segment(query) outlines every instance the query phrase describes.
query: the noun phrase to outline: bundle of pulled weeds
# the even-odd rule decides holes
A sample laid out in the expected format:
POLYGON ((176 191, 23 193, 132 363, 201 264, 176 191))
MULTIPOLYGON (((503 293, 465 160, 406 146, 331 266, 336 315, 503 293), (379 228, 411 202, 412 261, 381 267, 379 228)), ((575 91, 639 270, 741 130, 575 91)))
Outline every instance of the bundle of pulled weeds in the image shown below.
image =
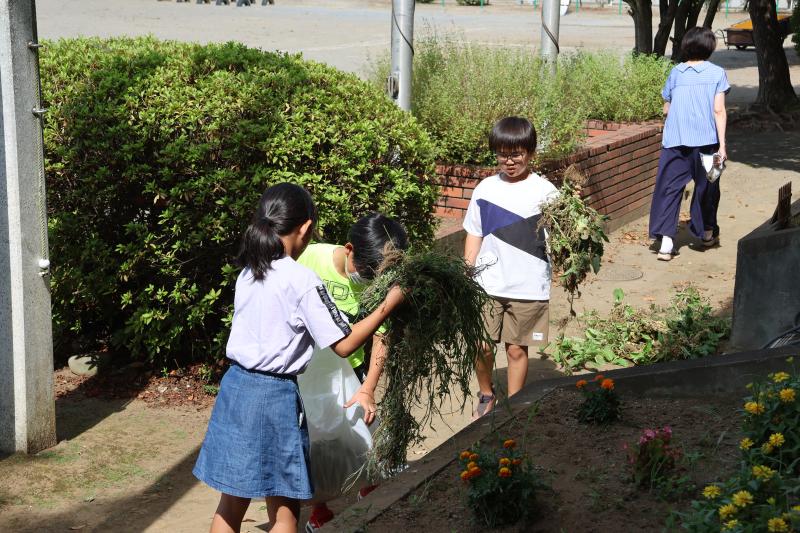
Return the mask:
POLYGON ((580 195, 581 187, 586 181, 586 177, 572 165, 565 172, 560 194, 551 201, 542 205, 539 226, 547 229, 551 264, 558 275, 560 285, 567 291, 570 305, 570 312, 574 317, 573 302, 576 294, 580 296, 579 287, 590 271, 598 273, 604 249, 604 242, 609 242, 603 226, 606 218, 584 202, 580 195))
POLYGON ((422 440, 422 429, 433 421, 447 401, 449 412, 454 407, 463 409, 470 394, 469 383, 481 345, 492 344, 483 324, 482 308, 489 297, 474 279, 475 270, 459 258, 427 250, 404 253, 389 252, 374 281, 362 296, 362 304, 368 311, 378 306, 392 286, 397 285, 405 290, 405 302, 391 315, 384 338, 388 351, 384 367, 385 391, 378 405, 379 425, 373 436, 373 447, 365 467, 371 479, 387 478, 405 467, 408 448, 422 440))

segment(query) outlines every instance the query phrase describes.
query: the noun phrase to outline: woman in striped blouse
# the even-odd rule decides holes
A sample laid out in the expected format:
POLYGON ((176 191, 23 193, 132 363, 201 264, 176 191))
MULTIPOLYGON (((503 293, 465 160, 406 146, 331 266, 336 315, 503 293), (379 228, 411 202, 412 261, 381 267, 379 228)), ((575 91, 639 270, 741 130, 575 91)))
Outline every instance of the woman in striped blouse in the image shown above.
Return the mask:
POLYGON ((673 68, 662 91, 666 119, 663 134, 662 148, 650 215, 649 233, 652 239, 662 239, 657 259, 669 262, 677 253, 673 242, 677 229, 681 201, 685 187, 692 179, 695 184, 690 210, 691 216, 690 230, 706 246, 713 246, 718 243, 717 211, 720 198, 719 180, 709 182, 699 154, 719 154, 719 161, 727 159, 725 138, 726 122, 725 95, 730 89, 725 70, 708 61, 716 46, 716 39, 712 31, 706 28, 693 28, 687 31, 682 41, 681 50, 686 60, 673 68))

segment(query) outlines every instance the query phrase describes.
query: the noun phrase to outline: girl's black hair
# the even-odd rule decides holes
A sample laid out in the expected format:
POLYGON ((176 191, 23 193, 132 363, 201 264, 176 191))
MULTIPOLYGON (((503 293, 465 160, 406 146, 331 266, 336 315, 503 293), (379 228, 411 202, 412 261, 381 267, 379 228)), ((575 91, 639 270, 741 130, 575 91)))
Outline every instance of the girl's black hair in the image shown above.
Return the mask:
POLYGON ((716 47, 716 38, 711 29, 700 27, 693 27, 686 32, 681 42, 681 54, 684 61, 690 61, 707 60, 712 54, 716 47))
POLYGON ((377 270, 384 258, 384 251, 388 243, 398 250, 404 250, 408 248, 408 236, 402 225, 393 219, 379 213, 371 213, 358 220, 350 229, 348 239, 353 248, 353 263, 360 275, 366 279, 373 279, 377 270))
POLYGON ((525 118, 512 116, 504 118, 496 122, 489 135, 489 146, 492 152, 496 153, 501 150, 510 150, 522 148, 528 151, 529 155, 535 153, 537 142, 537 138, 535 129, 531 122, 525 118))
POLYGON ((250 224, 244 232, 239 253, 237 259, 240 266, 250 269, 255 280, 263 280, 267 271, 271 268, 271 262, 281 258, 286 254, 280 237, 288 234, 310 219, 315 225, 317 221, 317 210, 309 193, 302 187, 289 183, 280 183, 267 188, 260 198, 257 209, 250 224))

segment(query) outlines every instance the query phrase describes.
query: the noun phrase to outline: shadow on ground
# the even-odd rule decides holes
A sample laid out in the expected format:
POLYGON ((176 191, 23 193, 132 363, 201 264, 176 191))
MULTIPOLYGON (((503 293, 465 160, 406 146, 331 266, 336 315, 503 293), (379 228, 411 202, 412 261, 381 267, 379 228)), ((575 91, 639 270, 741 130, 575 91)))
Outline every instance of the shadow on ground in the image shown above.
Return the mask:
MULTIPOLYGON (((32 513, 25 518, 25 523, 9 524, 11 530, 20 533, 42 533, 78 530, 84 532, 119 532, 134 533, 144 531, 163 515, 190 489, 198 483, 191 472, 200 448, 195 448, 173 467, 155 480, 151 485, 131 495, 99 502, 93 502, 85 507, 39 517, 32 513), (103 517, 98 523, 93 517, 103 517)), ((214 509, 209 509, 209 524, 214 509)))
MULTIPOLYGON (((750 132, 733 130, 728 136, 728 155, 731 160, 745 163, 752 167, 785 170, 796 172, 800 169, 800 131, 789 131, 773 135, 754 135, 750 132)), ((758 175, 753 175, 752 179, 758 179, 758 175)))

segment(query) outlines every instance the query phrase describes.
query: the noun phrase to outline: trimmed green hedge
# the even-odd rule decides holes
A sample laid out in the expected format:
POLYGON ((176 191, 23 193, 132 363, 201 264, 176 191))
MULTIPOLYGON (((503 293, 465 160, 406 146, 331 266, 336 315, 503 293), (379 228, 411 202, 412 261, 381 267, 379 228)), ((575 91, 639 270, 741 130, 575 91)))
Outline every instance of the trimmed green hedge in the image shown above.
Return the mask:
POLYGON ((232 43, 206 46, 142 39, 75 39, 49 43, 40 57, 44 103, 50 108, 45 133, 52 271, 52 293, 55 342, 60 355, 92 349, 97 340, 110 340, 113 348, 159 365, 218 359, 227 336, 236 268, 232 264, 241 234, 265 186, 282 181, 297 182, 310 190, 320 210, 320 229, 326 240, 341 242, 352 222, 367 211, 378 210, 402 220, 414 241, 431 241, 434 228, 432 207, 438 193, 433 177, 434 150, 427 135, 412 118, 399 110, 377 89, 351 75, 297 57, 263 52, 232 43))

